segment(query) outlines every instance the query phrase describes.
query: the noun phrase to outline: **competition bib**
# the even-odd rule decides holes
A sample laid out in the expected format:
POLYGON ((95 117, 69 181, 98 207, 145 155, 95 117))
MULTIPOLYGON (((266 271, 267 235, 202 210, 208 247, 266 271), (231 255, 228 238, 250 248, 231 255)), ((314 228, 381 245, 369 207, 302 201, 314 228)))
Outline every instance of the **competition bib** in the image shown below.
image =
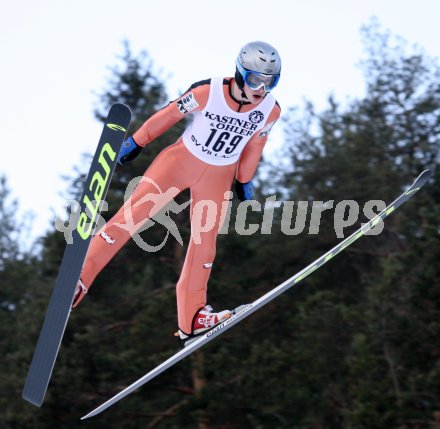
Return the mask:
POLYGON ((203 110, 195 112, 193 122, 188 126, 183 135, 184 144, 192 154, 209 164, 218 165, 229 165, 238 161, 241 153, 250 138, 266 124, 267 119, 275 104, 275 100, 271 93, 267 95, 264 100, 251 111, 243 113, 234 111, 228 106, 223 93, 223 78, 213 78, 211 81, 209 97, 206 106, 203 110))

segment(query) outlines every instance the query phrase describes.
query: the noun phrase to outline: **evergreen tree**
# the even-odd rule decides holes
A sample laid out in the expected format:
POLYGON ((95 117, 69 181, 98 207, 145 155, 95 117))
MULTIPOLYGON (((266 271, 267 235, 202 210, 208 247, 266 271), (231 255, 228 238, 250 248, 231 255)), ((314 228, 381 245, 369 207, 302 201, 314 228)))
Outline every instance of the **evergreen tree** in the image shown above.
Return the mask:
MULTIPOLYGON (((367 94, 363 100, 354 100, 344 110, 331 98, 328 110, 317 114, 310 103, 302 112, 292 109, 287 120, 287 133, 290 143, 287 156, 291 161, 290 173, 281 172, 280 186, 285 186, 284 193, 294 200, 334 201, 355 200, 363 207, 372 198, 390 202, 400 190, 425 168, 433 169, 434 177, 418 196, 387 221, 384 231, 378 236, 366 237, 304 282, 294 304, 296 309, 293 326, 300 321, 296 338, 292 338, 293 362, 301 376, 291 380, 297 396, 293 403, 305 405, 295 414, 301 420, 297 427, 390 427, 409 428, 434 426, 439 406, 438 377, 438 353, 426 344, 437 344, 439 339, 436 324, 439 309, 438 266, 435 262, 440 246, 438 233, 439 209, 437 164, 440 152, 437 128, 439 123, 440 91, 437 63, 417 49, 409 52, 403 40, 396 40, 372 21, 363 31, 368 56, 363 64, 366 76, 367 94), (303 323, 302 315, 310 312, 310 303, 314 306, 313 321, 321 326, 314 334, 307 323, 303 323), (332 330, 334 317, 323 318, 331 301, 335 312, 340 308, 339 329, 332 330), (316 338, 323 347, 318 353, 310 338, 316 338), (312 350, 303 361, 296 362, 308 349, 312 350), (303 330, 307 341, 301 341, 303 330)), ((310 237, 298 236, 297 243, 283 242, 286 254, 312 260, 335 243, 333 212, 327 212, 322 215, 321 231, 312 244, 310 237)), ((344 232, 345 237, 353 230, 348 227, 344 232)))
MULTIPOLYGON (((130 241, 99 276, 83 304, 72 313, 45 402, 42 410, 2 395, 0 425, 9 428, 142 428, 351 428, 440 428, 439 301, 440 216, 439 169, 440 84, 438 64, 418 48, 411 49, 372 22, 362 30, 367 55, 363 63, 367 88, 366 96, 343 107, 331 97, 324 112, 316 112, 312 104, 289 110, 285 117, 285 150, 276 166, 263 165, 275 181, 259 180, 258 198, 262 201, 276 189, 278 200, 308 202, 307 222, 301 235, 285 235, 296 219, 282 218, 283 207, 276 209, 270 234, 238 235, 233 214, 227 234, 219 237, 216 266, 210 281, 209 297, 218 307, 231 307, 253 300, 307 265, 341 240, 338 230, 346 236, 368 217, 361 212, 357 225, 335 230, 335 205, 353 199, 362 209, 369 200, 391 201, 424 167, 433 169, 433 178, 419 193, 388 219, 381 234, 363 238, 298 285, 193 356, 180 363, 92 421, 80 423, 79 417, 176 352, 176 310, 174 286, 179 275, 185 248, 170 239, 161 251, 149 254, 130 241), (333 202, 333 209, 322 211, 319 232, 310 227, 310 217, 313 201, 333 202)), ((53 232, 43 237, 41 259, 18 258, 16 236, 7 235, 0 268, 2 372, 0 391, 10 392, 18 399, 65 246, 63 235, 53 232)), ((121 61, 114 68, 107 88, 101 93, 95 115, 102 120, 112 102, 125 102, 133 109, 134 119, 129 134, 167 101, 165 85, 158 77, 146 52, 134 57, 126 43, 121 61)), ((104 215, 107 219, 121 206, 129 180, 142 174, 160 150, 182 134, 183 121, 143 150, 135 161, 117 169, 107 198, 109 209, 104 215)), ((149 244, 160 243, 167 231, 158 224, 141 234, 149 244)), ((9 232, 14 224, 10 206, 0 204, 0 227, 9 232)), ((189 234, 188 210, 172 216, 183 235, 186 247, 189 234)), ((84 177, 78 170, 71 197, 79 197, 84 177)), ((262 223, 262 213, 251 213, 247 222, 262 223)), ((186 193, 177 202, 188 201, 186 193)))
POLYGON ((27 248, 29 241, 28 235, 30 226, 28 215, 21 215, 17 201, 12 199, 6 177, 2 176, 0 180, 0 329, 0 406, 3 411, 0 415, 0 426, 7 428, 25 427, 36 420, 30 411, 20 400, 24 378, 28 363, 28 354, 33 337, 38 329, 34 323, 34 317, 39 311, 39 307, 42 303, 44 284, 40 277, 39 262, 33 254, 33 246, 27 248))

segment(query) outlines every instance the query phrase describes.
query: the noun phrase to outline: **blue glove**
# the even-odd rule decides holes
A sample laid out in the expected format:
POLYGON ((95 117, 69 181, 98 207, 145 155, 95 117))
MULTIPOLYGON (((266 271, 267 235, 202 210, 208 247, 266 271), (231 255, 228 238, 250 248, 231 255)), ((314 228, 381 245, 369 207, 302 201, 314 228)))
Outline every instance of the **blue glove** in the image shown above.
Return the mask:
POLYGON ((237 180, 236 179, 235 185, 235 189, 237 196, 240 200, 241 201, 251 200, 253 195, 254 188, 253 187, 252 181, 246 182, 247 183, 242 183, 237 180))
POLYGON ((130 137, 124 141, 122 145, 121 149, 118 155, 117 162, 121 165, 123 165, 137 157, 141 151, 142 147, 138 145, 137 144, 132 137, 130 137))

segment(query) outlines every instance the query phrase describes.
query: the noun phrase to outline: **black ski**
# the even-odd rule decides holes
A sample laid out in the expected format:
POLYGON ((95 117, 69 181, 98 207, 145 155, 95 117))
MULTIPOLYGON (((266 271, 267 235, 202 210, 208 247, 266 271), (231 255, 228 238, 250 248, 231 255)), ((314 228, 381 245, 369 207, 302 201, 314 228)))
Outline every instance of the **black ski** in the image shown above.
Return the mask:
POLYGON ((88 249, 98 217, 102 202, 105 198, 117 161, 117 156, 119 152, 131 119, 131 110, 124 104, 116 103, 110 108, 85 184, 80 203, 80 210, 76 227, 72 232, 72 240, 66 246, 59 272, 49 303, 43 324, 25 383, 22 398, 39 407, 43 402, 52 372, 62 340, 70 312, 76 286, 88 249))
POLYGON ((196 338, 183 349, 172 356, 135 382, 80 419, 87 419, 100 413, 131 393, 207 343, 230 328, 298 283, 317 269, 323 265, 358 239, 371 229, 405 202, 427 182, 431 175, 430 170, 425 170, 418 176, 410 187, 393 202, 371 220, 301 271, 267 293, 252 303, 241 306, 236 310, 233 316, 215 327, 202 336, 196 338))

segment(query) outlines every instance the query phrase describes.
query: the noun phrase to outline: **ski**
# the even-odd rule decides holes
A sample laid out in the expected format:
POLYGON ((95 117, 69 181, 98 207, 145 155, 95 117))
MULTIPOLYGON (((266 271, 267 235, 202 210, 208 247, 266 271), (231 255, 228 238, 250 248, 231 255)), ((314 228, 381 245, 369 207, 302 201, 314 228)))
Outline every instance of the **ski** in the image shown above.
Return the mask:
POLYGON ((427 182, 431 175, 430 170, 425 170, 419 175, 408 189, 376 216, 352 234, 302 270, 252 303, 239 307, 233 316, 215 327, 211 330, 189 343, 180 351, 175 354, 138 380, 80 419, 84 420, 97 415, 134 391, 186 357, 253 313, 308 276, 335 256, 353 243, 389 215, 410 198, 427 182))
POLYGON ((131 111, 125 104, 115 103, 110 109, 84 186, 76 228, 72 231, 72 235, 66 246, 54 288, 48 306, 43 324, 26 379, 22 395, 25 400, 39 407, 43 402, 62 340, 69 316, 76 286, 100 212, 101 204, 104 200, 117 162, 117 157, 125 137, 131 118, 131 111))

